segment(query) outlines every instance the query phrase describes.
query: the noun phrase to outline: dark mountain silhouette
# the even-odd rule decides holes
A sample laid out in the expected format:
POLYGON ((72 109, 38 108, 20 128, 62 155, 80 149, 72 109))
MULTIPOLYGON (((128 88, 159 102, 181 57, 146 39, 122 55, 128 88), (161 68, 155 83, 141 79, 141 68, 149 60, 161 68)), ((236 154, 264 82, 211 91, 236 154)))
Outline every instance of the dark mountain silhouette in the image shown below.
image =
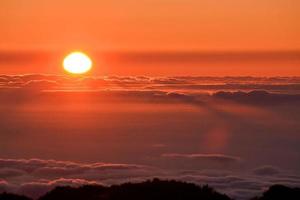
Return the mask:
POLYGON ((145 200, 164 199, 181 200, 200 200, 198 199, 207 200, 230 200, 230 198, 213 190, 213 189, 207 186, 200 187, 194 184, 174 181, 163 181, 156 179, 152 181, 148 181, 141 183, 128 183, 117 186, 106 187, 98 186, 84 186, 76 189, 68 187, 59 187, 51 191, 38 200, 63 200, 67 199, 78 200, 145 200))
POLYGON ((275 186, 271 186, 268 190, 263 193, 262 197, 258 197, 251 199, 254 200, 300 200, 300 188, 292 188, 281 185, 273 185, 275 186))
MULTIPOLYGON (((138 183, 127 183, 120 185, 107 187, 96 185, 88 185, 77 188, 66 186, 62 187, 58 187, 38 199, 39 200, 170 200, 232 200, 232 199, 225 195, 217 192, 213 189, 206 185, 201 187, 194 184, 175 181, 165 181, 154 179, 155 180, 138 183)), ((274 185, 264 192, 262 196, 253 198, 250 200, 300 200, 300 188, 291 188, 280 185, 274 185)), ((4 193, 0 195, 0 200, 32 200, 32 199, 22 196, 4 193)))

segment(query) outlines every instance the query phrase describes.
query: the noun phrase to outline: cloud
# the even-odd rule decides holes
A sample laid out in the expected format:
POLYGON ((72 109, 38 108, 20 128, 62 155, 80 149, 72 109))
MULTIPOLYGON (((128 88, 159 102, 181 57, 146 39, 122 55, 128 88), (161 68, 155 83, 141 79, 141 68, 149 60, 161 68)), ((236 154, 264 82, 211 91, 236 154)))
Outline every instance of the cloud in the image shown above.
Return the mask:
POLYGON ((261 91, 241 92, 227 92, 221 91, 214 94, 213 97, 221 99, 229 100, 241 103, 253 104, 262 105, 272 105, 288 103, 299 103, 300 101, 300 94, 282 94, 270 93, 266 91, 261 91))
POLYGON ((232 162, 237 162, 241 160, 239 157, 231 156, 220 154, 176 154, 173 153, 169 154, 163 154, 162 157, 178 159, 182 159, 197 160, 206 160, 219 162, 223 163, 232 162))
POLYGON ((264 188, 275 183, 283 183, 287 185, 300 185, 297 175, 280 169, 291 168, 299 171, 298 155, 294 153, 299 149, 297 132, 299 128, 299 91, 300 77, 277 77, 273 78, 255 77, 122 77, 116 76, 75 78, 71 77, 41 74, 11 75, 0 75, 0 106, 2 113, 0 122, 2 129, 0 151, 4 157, 27 157, 31 156, 52 158, 97 161, 100 157, 104 162, 86 163, 39 159, 0 159, 0 190, 16 191, 36 196, 63 182, 67 184, 84 183, 116 184, 128 181, 140 181, 154 177, 183 180, 200 184, 208 184, 239 199, 258 193, 264 188), (266 166, 255 168, 268 163, 281 167, 266 166), (251 91, 254 89, 263 89, 263 91, 251 91), (189 152, 202 152, 194 154, 189 152))
POLYGON ((111 183, 116 183, 123 179, 143 177, 147 177, 155 171, 153 167, 149 167, 141 165, 127 164, 101 163, 81 163, 66 161, 47 160, 37 159, 0 159, 0 185, 0 190, 11 192, 15 192, 33 197, 37 197, 54 188, 54 187, 63 185, 78 186, 88 184, 100 184, 102 180, 105 181, 111 182, 111 179, 117 179, 111 183))
MULTIPOLYGON (((163 179, 173 179, 195 183, 201 185, 208 184, 216 189, 240 200, 246 199, 254 196, 260 193, 267 187, 276 183, 284 183, 285 185, 300 186, 300 176, 292 176, 283 173, 270 176, 263 176, 245 172, 241 173, 223 169, 206 169, 198 168, 194 170, 171 170, 167 169, 134 164, 126 164, 104 163, 99 162, 93 163, 82 163, 67 161, 48 160, 38 159, 0 159, 0 171, 3 173, 0 176, 0 192, 6 191, 25 195, 36 198, 44 194, 57 186, 73 186, 75 187, 88 184, 94 184, 107 185, 118 184, 126 182, 139 182, 157 177, 163 179), (18 173, 11 177, 14 170, 18 173)), ((201 160, 225 163, 240 162, 241 158, 237 157, 219 154, 166 154, 162 157, 173 159, 181 159, 187 162, 194 164, 194 160, 201 160)))
POLYGON ((10 190, 9 187, 9 183, 7 181, 0 179, 0 193, 3 192, 9 191, 10 190))
POLYGON ((54 178, 73 175, 75 174, 79 174, 84 172, 84 168, 80 166, 76 167, 66 167, 48 166, 50 167, 46 166, 48 167, 43 167, 36 169, 33 173, 34 175, 38 177, 49 178, 54 178))
POLYGON ((43 195, 56 187, 61 186, 65 186, 78 187, 84 185, 92 185, 97 184, 99 185, 101 183, 94 181, 89 181, 81 179, 72 179, 61 178, 53 180, 46 182, 48 181, 41 181, 25 183, 21 185, 20 186, 17 190, 17 193, 24 195, 29 196, 33 198, 37 198, 43 195))
POLYGON ((59 85, 56 81, 44 80, 32 80, 27 82, 22 85, 25 88, 32 88, 44 90, 45 89, 54 89, 59 85))
POLYGON ((233 156, 226 155, 220 154, 185 154, 170 153, 166 154, 162 154, 161 157, 163 161, 164 165, 169 166, 169 165, 180 166, 180 168, 187 169, 200 169, 198 168, 205 169, 211 169, 217 168, 215 169, 227 168, 238 167, 241 163, 241 158, 233 156))
POLYGON ((262 166, 253 170, 254 174, 258 175, 267 176, 271 176, 276 175, 280 173, 280 169, 276 167, 272 166, 268 166, 268 165, 266 166, 262 166))
POLYGON ((0 169, 3 175, 7 178, 12 178, 11 174, 18 171, 19 173, 13 175, 18 176, 22 176, 26 173, 32 176, 35 176, 41 178, 48 178, 65 177, 73 175, 78 175, 91 172, 93 173, 108 172, 114 172, 127 171, 125 172, 136 171, 149 170, 152 168, 145 166, 141 165, 127 164, 101 163, 79 163, 67 161, 46 160, 36 159, 0 159, 0 169))
MULTIPOLYGON (((49 82, 56 83, 55 88, 65 90, 80 90, 84 89, 89 90, 110 89, 129 90, 127 89, 144 90, 144 89, 151 90, 175 91, 188 92, 206 92, 209 90, 213 92, 222 91, 238 91, 265 90, 271 92, 295 93, 300 91, 300 77, 277 77, 273 78, 255 77, 192 77, 188 76, 178 77, 157 77, 135 76, 128 76, 86 77, 74 77, 57 75, 39 74, 26 74, 24 75, 0 75, 0 87, 25 87, 32 84, 34 86, 41 82, 49 82)), ((53 89, 53 85, 44 84, 46 85, 41 85, 41 89, 45 90, 49 89, 53 89)))
MULTIPOLYGON (((289 78, 283 77, 270 78, 248 77, 166 77, 125 76, 91 77, 73 77, 56 75, 38 74, 26 74, 24 75, 0 75, 0 86, 3 90, 0 91, 0 102, 14 103, 39 102, 49 102, 62 101, 62 97, 71 94, 74 96, 89 96, 89 101, 109 101, 141 102, 152 103, 180 103, 198 106, 206 106, 211 102, 218 100, 225 100, 243 104, 262 105, 275 105, 289 103, 299 104, 300 100, 300 78, 296 77, 289 78)), ((82 97, 75 97, 73 101, 82 100, 82 97)))
POLYGON ((21 176, 26 173, 25 172, 25 171, 17 169, 7 168, 0 168, 0 177, 3 178, 7 178, 21 176))

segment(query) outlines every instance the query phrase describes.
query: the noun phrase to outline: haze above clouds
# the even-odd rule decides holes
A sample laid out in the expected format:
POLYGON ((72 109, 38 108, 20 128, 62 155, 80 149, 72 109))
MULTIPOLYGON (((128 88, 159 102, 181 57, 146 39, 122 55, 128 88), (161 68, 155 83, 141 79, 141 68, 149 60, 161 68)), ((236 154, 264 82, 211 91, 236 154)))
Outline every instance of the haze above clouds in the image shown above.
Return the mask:
POLYGON ((0 164, 1 190, 8 190, 37 197, 57 185, 79 185, 89 183, 114 184, 129 181, 140 181, 151 177, 172 178, 203 184, 208 183, 219 190, 239 199, 244 199, 259 193, 271 184, 278 183, 295 186, 300 186, 299 135, 300 78, 296 77, 159 77, 134 76, 130 77, 113 76, 109 77, 72 77, 37 74, 8 76, 4 75, 0 77, 1 126, 0 145, 0 164))

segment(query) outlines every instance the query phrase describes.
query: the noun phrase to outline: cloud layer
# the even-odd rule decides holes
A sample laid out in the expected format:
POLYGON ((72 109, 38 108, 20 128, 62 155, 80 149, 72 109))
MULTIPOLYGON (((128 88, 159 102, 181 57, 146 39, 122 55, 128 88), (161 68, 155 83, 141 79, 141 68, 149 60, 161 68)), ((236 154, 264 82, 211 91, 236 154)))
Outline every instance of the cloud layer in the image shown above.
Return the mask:
POLYGON ((179 77, 162 77, 130 76, 126 77, 122 76, 94 77, 72 77, 55 75, 37 74, 29 74, 27 75, 0 75, 0 84, 1 88, 17 88, 36 87, 41 90, 58 89, 84 89, 88 90, 111 89, 119 89, 154 90, 162 90, 166 91, 175 90, 195 92, 196 91, 215 91, 222 90, 226 91, 245 90, 263 90, 279 92, 292 93, 299 92, 300 88, 300 77, 272 77, 268 78, 260 77, 191 77, 187 76, 179 77))
MULTIPOLYGON (((273 184, 284 184, 294 186, 300 186, 300 176, 289 176, 289 172, 282 171, 275 173, 270 173, 271 165, 268 169, 258 173, 258 169, 255 169, 253 174, 249 171, 238 172, 219 170, 169 170, 146 166, 129 164, 95 163, 81 163, 66 161, 47 160, 35 159, 0 159, 0 171, 1 175, 0 186, 0 191, 5 191, 28 195, 35 198, 43 194, 57 186, 69 185, 74 187, 89 184, 102 184, 106 185, 117 184, 130 181, 137 182, 156 177, 164 179, 174 179, 201 184, 208 184, 215 187, 219 190, 239 199, 245 199, 259 193, 267 187, 273 184)), ((227 156, 213 155, 203 155, 199 157, 218 159, 227 156)), ((262 168, 267 169, 264 166, 262 168)))
POLYGON ((10 76, 0 75, 0 124, 1 128, 0 141, 0 175, 0 191, 9 191, 36 197, 58 185, 107 184, 116 184, 128 181, 140 181, 155 177, 193 182, 199 184, 207 184, 238 199, 246 199, 259 193, 267 187, 276 183, 294 186, 300 186, 299 130, 300 110, 300 77, 147 77, 143 76, 133 77, 72 77, 36 74, 10 76))

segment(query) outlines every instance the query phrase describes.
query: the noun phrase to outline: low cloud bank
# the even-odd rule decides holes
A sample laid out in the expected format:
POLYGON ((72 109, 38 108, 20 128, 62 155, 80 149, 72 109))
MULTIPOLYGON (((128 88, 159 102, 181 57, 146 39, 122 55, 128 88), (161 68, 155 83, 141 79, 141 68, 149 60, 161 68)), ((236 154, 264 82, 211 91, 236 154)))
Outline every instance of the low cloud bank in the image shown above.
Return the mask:
POLYGON ((183 92, 212 91, 214 92, 219 91, 239 91, 264 90, 272 92, 291 93, 300 93, 300 77, 219 77, 192 77, 188 76, 178 77, 158 77, 136 76, 118 76, 96 77, 74 77, 57 75, 39 74, 28 74, 26 75, 0 75, 0 88, 24 88, 32 87, 41 90, 59 89, 63 90, 70 89, 76 90, 80 89, 90 90, 115 89, 123 90, 121 89, 148 90, 179 91, 183 92))
MULTIPOLYGON (((157 177, 163 179, 173 179, 195 183, 201 185, 208 184, 218 190, 238 199, 246 199, 254 196, 260 193, 269 186, 275 184, 283 184, 291 186, 300 186, 300 176, 292 176, 287 172, 272 166, 263 166, 248 172, 235 172, 221 169, 213 170, 204 170, 199 168, 198 170, 172 170, 164 169, 142 165, 126 164, 98 163, 81 163, 66 161, 47 160, 37 159, 0 159, 0 192, 12 192, 25 195, 36 198, 44 194, 48 191, 58 186, 73 186, 75 187, 88 184, 94 184, 107 185, 118 184, 129 181, 134 182, 139 182, 157 177)), ((192 155, 170 154, 166 154, 162 157, 186 159, 185 162, 195 162, 189 159, 206 159, 221 160, 221 162, 238 162, 240 158, 223 155, 214 155, 198 154, 192 155)))

